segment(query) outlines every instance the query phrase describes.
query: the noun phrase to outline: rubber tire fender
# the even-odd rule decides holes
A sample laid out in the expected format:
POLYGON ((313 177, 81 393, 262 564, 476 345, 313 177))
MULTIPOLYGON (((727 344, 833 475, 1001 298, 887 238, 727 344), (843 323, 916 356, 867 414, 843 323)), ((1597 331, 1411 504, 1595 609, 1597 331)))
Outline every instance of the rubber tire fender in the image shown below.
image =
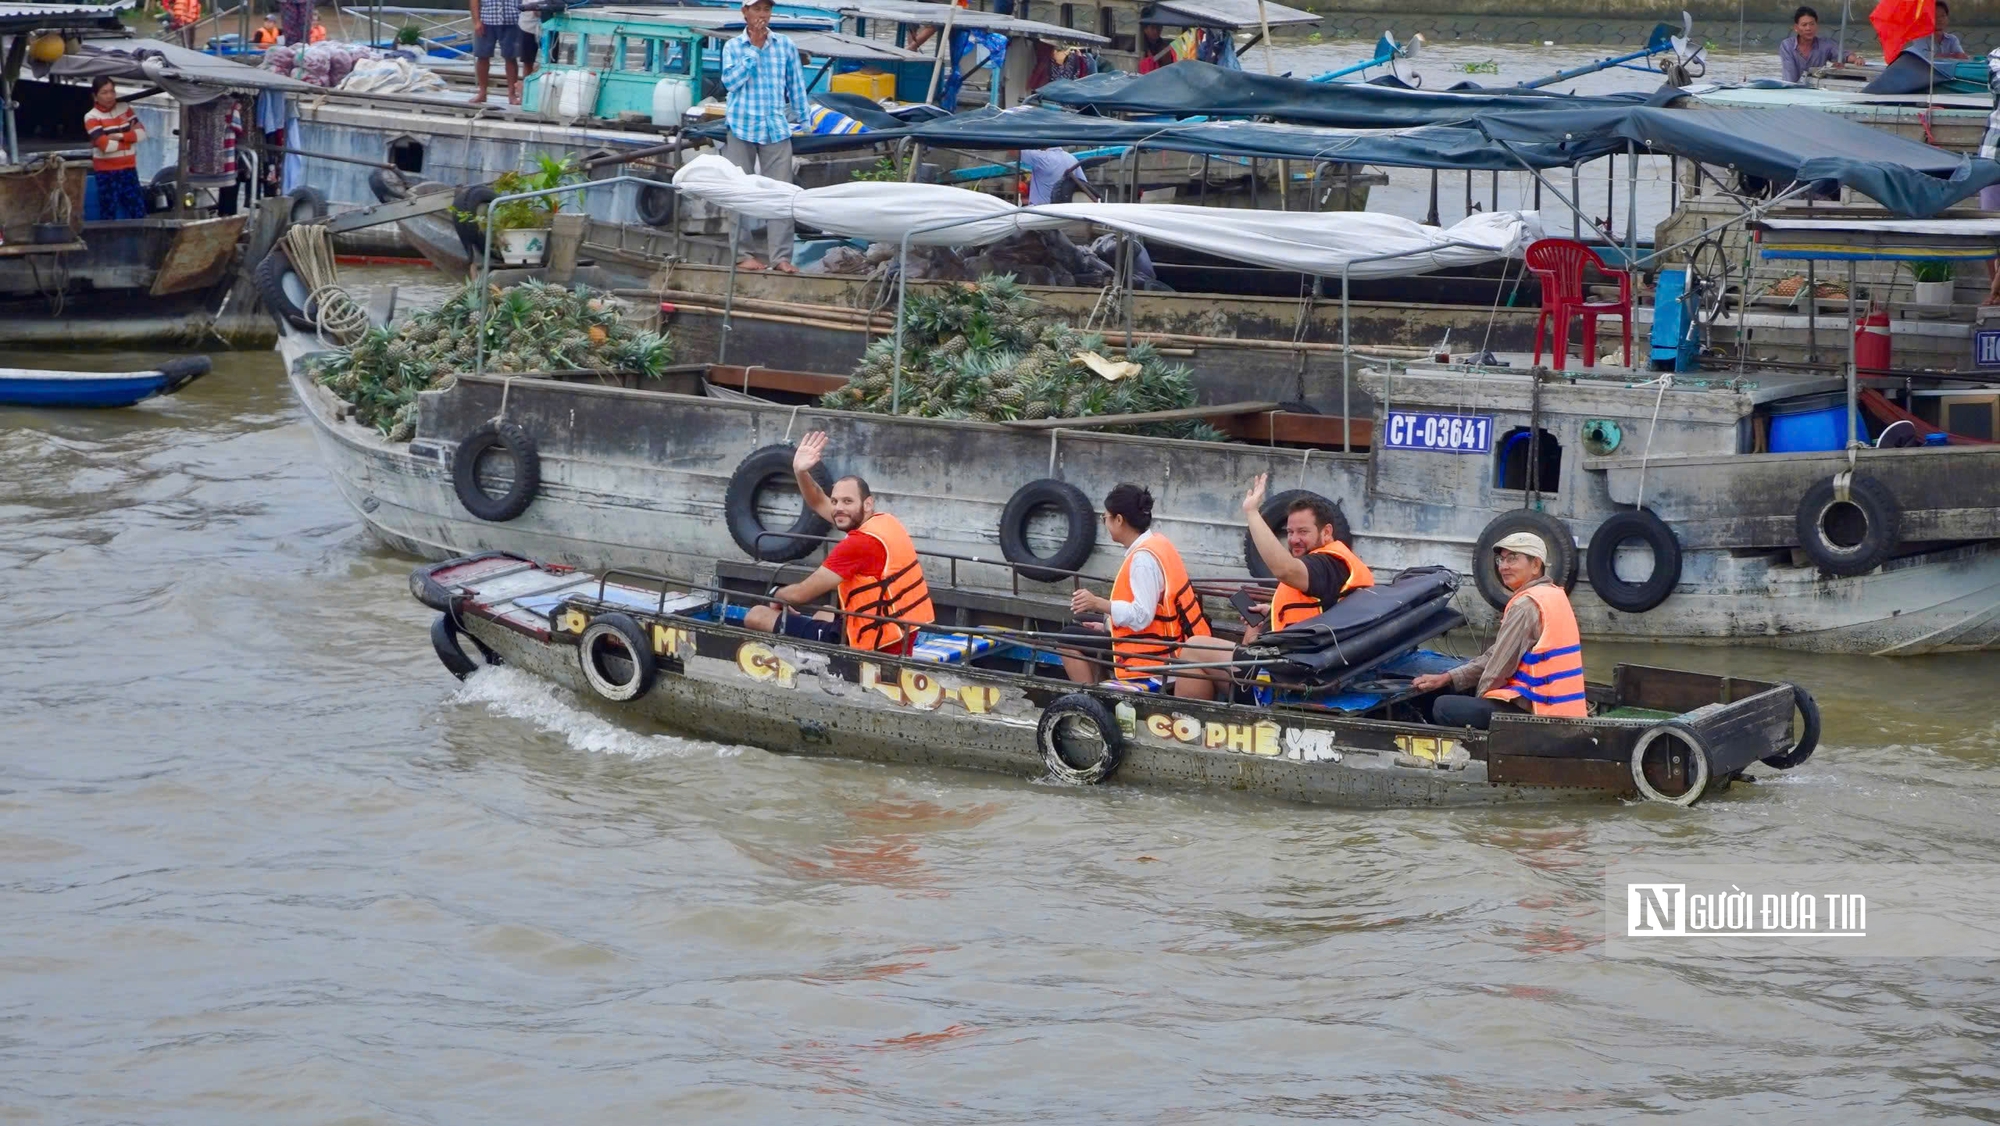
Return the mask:
POLYGON ((1652 511, 1641 508, 1616 512, 1593 532, 1586 554, 1586 567, 1591 587, 1602 602, 1619 611, 1636 614, 1650 611, 1670 597, 1682 574, 1682 550, 1671 528, 1652 511), (1653 570, 1643 582, 1629 582, 1616 574, 1616 557, 1624 543, 1640 540, 1652 551, 1653 570))
MULTIPOLYGON (((485 234, 476 222, 459 218, 454 214, 451 219, 474 270, 485 260, 485 234)), ((453 210, 482 215, 485 208, 498 194, 490 184, 462 186, 454 192, 453 210)))
POLYGON ((462 506, 472 515, 482 520, 498 523, 513 520, 525 511, 538 493, 540 484, 538 451, 532 436, 519 424, 509 420, 486 423, 470 432, 459 444, 452 461, 454 490, 462 506), (484 492, 477 482, 477 462, 487 451, 496 447, 505 449, 515 458, 516 468, 513 483, 505 494, 496 498, 484 492))
POLYGON ((1635 744, 1630 759, 1630 771, 1637 790, 1643 800, 1685 807, 1690 807, 1697 803, 1717 780, 1713 769, 1710 749, 1698 733, 1684 724, 1670 721, 1647 729, 1635 744), (1656 789, 1645 776, 1643 766, 1645 755, 1655 740, 1669 735, 1683 742, 1690 750, 1692 763, 1700 768, 1695 773, 1695 784, 1679 795, 1669 796, 1656 789))
MULTIPOLYGON (((831 525, 810 508, 802 507, 800 515, 788 529, 769 529, 760 523, 756 509, 756 496, 766 481, 781 474, 790 481, 795 447, 788 444, 776 444, 757 449, 741 461, 729 480, 725 497, 725 515, 732 538, 749 557, 768 562, 789 562, 804 557, 822 545, 818 538, 786 539, 776 533, 793 536, 824 537, 831 531, 831 525)), ((833 475, 823 462, 815 466, 812 475, 823 491, 832 488, 833 475)))
POLYGON ((402 172, 383 168, 371 169, 368 178, 368 187, 379 203, 388 203, 407 198, 410 193, 410 183, 402 172))
POLYGON ((1003 555, 1022 576, 1040 582, 1061 582, 1082 567, 1096 547, 1097 514, 1087 495, 1073 484, 1053 479, 1039 479, 1019 488, 1007 502, 1000 520, 999 537, 1003 555), (1061 545, 1048 557, 1037 556, 1025 540, 1029 522, 1036 511, 1048 507, 1058 508, 1068 523, 1068 531, 1061 545))
POLYGON ((328 206, 324 194, 309 185, 301 184, 286 194, 290 200, 289 221, 293 224, 317 222, 326 218, 328 214, 328 206))
POLYGON ((1112 709, 1099 699, 1087 693, 1077 692, 1059 697, 1044 710, 1038 722, 1036 740, 1051 779, 1073 785, 1090 785, 1102 782, 1114 772, 1122 760, 1124 747, 1123 734, 1112 709), (1066 761, 1057 748, 1055 737, 1059 724, 1072 719, 1094 724, 1105 748, 1104 758, 1087 768, 1079 768, 1066 761))
POLYGON ((1549 547, 1551 554, 1546 571, 1547 576, 1568 592, 1574 589, 1580 568, 1574 537, 1566 523, 1548 514, 1526 509, 1504 512, 1488 523, 1476 542, 1470 567, 1480 594, 1496 609, 1503 609, 1511 595, 1505 588, 1492 561, 1496 543, 1505 536, 1518 532, 1529 532, 1540 536, 1549 547))
POLYGON ((457 679, 466 680, 481 664, 466 653, 458 640, 461 635, 472 642, 488 666, 502 664, 500 657, 475 637, 457 628, 450 613, 440 613, 434 620, 430 629, 430 636, 434 651, 446 669, 457 679))
POLYGON ((671 229, 677 213, 677 193, 670 183, 661 183, 657 185, 643 185, 638 190, 635 202, 636 214, 642 224, 654 228, 671 229))
POLYGON ((1764 764, 1779 770, 1789 770, 1801 765, 1810 758, 1816 749, 1821 733, 1821 715, 1816 701, 1808 691, 1797 684, 1793 684, 1794 703, 1802 719, 1802 728, 1799 739, 1790 750, 1761 760, 1764 764))
MULTIPOLYGON (((281 247, 274 247, 253 270, 253 283, 265 307, 282 327, 290 327, 309 333, 316 332, 316 326, 302 305, 294 301, 286 289, 285 282, 286 277, 299 278, 281 247)), ((303 279, 299 279, 299 289, 305 290, 303 279)))
MULTIPOLYGON (((1340 505, 1313 491, 1301 489, 1287 489, 1269 498, 1259 510, 1262 516, 1281 541, 1285 538, 1283 528, 1291 503, 1303 498, 1314 498, 1325 501, 1333 507, 1335 517, 1333 524, 1336 539, 1352 547, 1351 527, 1340 505)), ((1258 552, 1250 532, 1246 527, 1244 535, 1244 556, 1246 569, 1254 578, 1269 579, 1274 576, 1258 552)))
POLYGON ((1852 548, 1841 548, 1826 537, 1823 522, 1826 513, 1836 504, 1834 479, 1828 477, 1806 491, 1798 507, 1795 529, 1802 548, 1823 573, 1833 576, 1854 576, 1864 574, 1881 565, 1900 545, 1900 507, 1889 488, 1873 477, 1856 474, 1850 477, 1848 502, 1859 511, 1867 523, 1861 541, 1852 548))
POLYGON ((591 618, 578 642, 578 660, 584 680, 599 697, 611 702, 622 703, 643 697, 650 689, 657 673, 657 663, 645 632, 635 619, 625 613, 611 612, 591 618), (605 639, 614 639, 625 647, 634 667, 632 678, 621 684, 608 679, 592 660, 596 647, 605 639))

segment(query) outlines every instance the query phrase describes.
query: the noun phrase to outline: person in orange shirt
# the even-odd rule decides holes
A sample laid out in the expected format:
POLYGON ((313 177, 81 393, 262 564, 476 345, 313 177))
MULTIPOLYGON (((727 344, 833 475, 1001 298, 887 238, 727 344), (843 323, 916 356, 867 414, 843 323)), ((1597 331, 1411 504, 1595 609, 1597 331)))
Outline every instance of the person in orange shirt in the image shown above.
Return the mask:
POLYGON ((319 19, 315 17, 309 33, 309 41, 313 43, 321 42, 327 40, 327 30, 319 19))
POLYGON ((280 37, 280 29, 277 16, 273 14, 266 16, 264 22, 252 34, 252 45, 259 47, 269 47, 277 44, 280 37))
POLYGON ((119 103, 114 81, 108 76, 98 78, 92 85, 94 105, 83 117, 86 134, 92 146, 93 177, 99 219, 144 219, 146 214, 144 196, 136 174, 136 146, 147 136, 132 107, 119 103))
POLYGON ((1445 673, 1420 675, 1412 679, 1412 687, 1423 693, 1450 687, 1456 694, 1440 696, 1432 704, 1432 719, 1439 725, 1487 729, 1494 714, 1509 707, 1538 716, 1581 718, 1588 715, 1579 629, 1565 590, 1546 576, 1547 543, 1533 533, 1521 532, 1502 537, 1495 546, 1496 566, 1503 585, 1513 593, 1505 607, 1493 644, 1480 656, 1445 673))
POLYGON ((183 45, 192 48, 193 44, 194 26, 201 19, 201 6, 199 0, 167 0, 166 7, 170 28, 178 32, 183 45))
POLYGON ((1248 622, 1242 644, 1249 645, 1263 629, 1280 630, 1301 623, 1329 608, 1350 591, 1375 585, 1371 569, 1334 533, 1335 508, 1321 497, 1301 497, 1290 505, 1285 515, 1283 541, 1261 514, 1269 475, 1259 474, 1242 503, 1252 543, 1278 585, 1268 606, 1268 618, 1263 624, 1248 622))
POLYGON ((811 471, 820 464, 828 438, 824 432, 811 432, 801 440, 792 464, 803 502, 845 535, 809 577, 775 591, 773 604, 749 608, 744 622, 748 628, 824 643, 845 642, 852 649, 907 655, 917 639, 918 628, 936 621, 921 563, 906 529, 894 516, 880 510, 866 481, 852 474, 834 482, 831 493, 821 490, 811 471), (845 625, 831 613, 809 615, 798 610, 831 592, 836 594, 845 625))

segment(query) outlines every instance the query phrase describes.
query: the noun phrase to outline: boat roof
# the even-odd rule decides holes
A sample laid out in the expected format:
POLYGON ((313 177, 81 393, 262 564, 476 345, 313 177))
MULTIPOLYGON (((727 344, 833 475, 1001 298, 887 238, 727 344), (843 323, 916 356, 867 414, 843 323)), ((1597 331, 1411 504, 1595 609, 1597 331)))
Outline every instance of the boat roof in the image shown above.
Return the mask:
POLYGON ((1257 0, 1156 0, 1141 13, 1140 22, 1146 24, 1211 27, 1233 30, 1259 29, 1263 26, 1288 26, 1321 22, 1319 15, 1266 0, 1260 4, 1257 0))
POLYGON ((117 0, 109 3, 68 3, 0 2, 0 34, 15 34, 44 29, 53 30, 102 28, 123 29, 117 14, 137 7, 137 0, 117 0))
MULTIPOLYGON (((783 31, 799 48, 816 57, 881 62, 934 62, 934 55, 897 46, 890 42, 844 32, 808 30, 809 31, 783 31)), ((741 29, 714 29, 704 33, 706 37, 721 40, 735 38, 741 29)))
POLYGON ((2000 257, 2000 218, 1960 219, 1903 219, 1871 220, 1816 218, 1753 220, 1747 225, 1757 236, 1761 256, 1773 260, 1918 261, 1944 259, 1980 260, 2000 257))
MULTIPOLYGON (((1030 38, 1095 45, 1106 45, 1110 41, 1103 36, 1051 24, 992 13, 960 8, 950 18, 955 27, 997 31, 1013 38, 1030 38)), ((837 10, 844 16, 925 25, 943 25, 951 5, 916 2, 912 0, 861 0, 857 3, 842 3, 837 10)))
POLYGON ((1352 82, 1317 82, 1232 69, 1189 59, 1139 76, 1111 70, 1083 78, 1050 83, 1034 92, 1035 101, 1103 114, 1162 114, 1174 116, 1259 117, 1281 122, 1351 128, 1389 128, 1462 121, 1481 112, 1611 108, 1666 101, 1678 91, 1580 96, 1519 88, 1426 90, 1352 82))
POLYGON ((1704 105, 1737 108, 1798 107, 1822 110, 1842 110, 1861 107, 1894 107, 1964 109, 1985 113, 1993 108, 1992 96, 1948 93, 1926 94, 1870 94, 1855 90, 1835 90, 1786 84, 1768 80, 1742 85, 1698 85, 1685 88, 1684 92, 1704 105))
MULTIPOLYGON (((703 30, 726 30, 741 31, 744 25, 739 8, 666 5, 652 6, 602 6, 593 4, 569 9, 560 14, 562 18, 658 25, 703 30)), ((821 17, 799 16, 774 16, 770 26, 774 29, 788 33, 794 30, 834 30, 838 23, 837 17, 830 14, 821 17)))
POLYGON ((106 75, 116 80, 156 84, 183 103, 196 104, 212 100, 230 90, 320 94, 325 90, 271 70, 262 69, 167 42, 149 39, 85 40, 78 51, 67 54, 44 67, 37 65, 34 72, 57 77, 91 79, 106 75))

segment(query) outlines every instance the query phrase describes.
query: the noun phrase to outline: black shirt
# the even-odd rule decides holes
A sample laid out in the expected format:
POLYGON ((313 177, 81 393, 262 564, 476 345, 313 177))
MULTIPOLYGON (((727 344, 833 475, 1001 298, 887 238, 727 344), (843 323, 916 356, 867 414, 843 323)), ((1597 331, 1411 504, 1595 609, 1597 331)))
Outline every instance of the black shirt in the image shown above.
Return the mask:
POLYGON ((1319 602, 1323 608, 1329 608, 1338 600, 1349 577, 1349 569, 1340 559, 1327 553, 1316 552, 1307 554, 1302 560, 1308 569, 1308 584, 1304 593, 1319 602))

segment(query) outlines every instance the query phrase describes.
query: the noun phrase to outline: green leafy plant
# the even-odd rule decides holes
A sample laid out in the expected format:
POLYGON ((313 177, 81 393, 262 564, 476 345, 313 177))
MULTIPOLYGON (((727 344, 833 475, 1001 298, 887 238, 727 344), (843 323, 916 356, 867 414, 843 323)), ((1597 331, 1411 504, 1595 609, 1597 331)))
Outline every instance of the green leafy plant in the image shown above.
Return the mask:
POLYGON ((420 28, 412 24, 406 24, 399 28, 395 37, 395 43, 400 46, 414 46, 420 44, 422 36, 420 28))
POLYGON ((903 177, 889 157, 882 157, 871 168, 858 170, 852 173, 850 179, 854 181, 899 182, 903 177))
POLYGON ((1953 262, 1942 260, 1924 260, 1908 263, 1910 271, 1915 281, 1922 283, 1943 282, 1952 280, 1955 272, 1953 262))
MULTIPOLYGON (((582 172, 574 154, 557 158, 547 154, 538 154, 536 167, 528 172, 510 171, 499 175, 491 185, 498 196, 558 189, 581 180, 582 172)), ((547 195, 501 202, 492 208, 493 230, 548 229, 554 215, 561 210, 561 195, 547 195)), ((453 210, 454 217, 485 227, 487 210, 483 207, 471 213, 458 209, 453 210)))

